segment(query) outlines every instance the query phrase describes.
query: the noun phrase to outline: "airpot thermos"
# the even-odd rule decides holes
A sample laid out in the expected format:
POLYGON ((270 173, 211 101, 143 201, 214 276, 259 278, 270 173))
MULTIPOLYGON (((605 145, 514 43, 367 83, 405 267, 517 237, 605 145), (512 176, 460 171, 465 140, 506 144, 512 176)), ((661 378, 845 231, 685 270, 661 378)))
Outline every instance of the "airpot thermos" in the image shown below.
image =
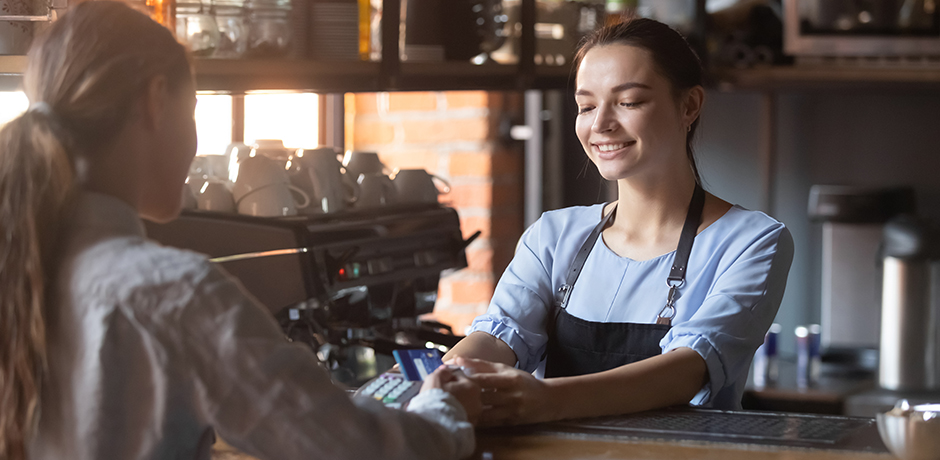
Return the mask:
POLYGON ((883 285, 879 371, 879 383, 882 388, 895 391, 916 391, 940 389, 940 312, 940 232, 923 221, 910 216, 899 216, 888 222, 884 227, 883 254, 883 285))

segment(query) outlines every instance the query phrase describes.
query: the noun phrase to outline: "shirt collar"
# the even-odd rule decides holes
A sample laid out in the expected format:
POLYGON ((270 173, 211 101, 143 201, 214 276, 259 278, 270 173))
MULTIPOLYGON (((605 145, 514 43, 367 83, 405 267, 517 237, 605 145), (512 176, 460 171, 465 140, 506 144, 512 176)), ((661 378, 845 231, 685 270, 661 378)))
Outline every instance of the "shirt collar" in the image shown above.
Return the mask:
POLYGON ((90 228, 103 232, 115 234, 145 236, 144 226, 135 208, 129 204, 111 195, 86 191, 79 191, 72 205, 73 209, 70 220, 74 226, 90 228))

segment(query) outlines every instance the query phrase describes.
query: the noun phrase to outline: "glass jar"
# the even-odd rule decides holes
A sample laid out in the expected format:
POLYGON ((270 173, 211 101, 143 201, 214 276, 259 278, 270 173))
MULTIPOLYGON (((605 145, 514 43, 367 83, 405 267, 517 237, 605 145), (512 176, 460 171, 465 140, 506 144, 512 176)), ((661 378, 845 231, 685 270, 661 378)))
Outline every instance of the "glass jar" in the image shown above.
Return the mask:
POLYGON ((222 58, 237 58, 243 56, 247 49, 249 33, 248 22, 243 0, 212 0, 212 9, 220 34, 220 40, 214 56, 222 58))
POLYGON ((246 55, 260 57, 276 57, 286 55, 290 48, 291 40, 291 0, 249 0, 246 4, 248 11, 248 35, 246 55))
POLYGON ((197 57, 208 57, 214 54, 220 43, 220 33, 215 18, 209 12, 209 5, 205 5, 200 1, 177 2, 176 15, 176 34, 179 41, 189 48, 192 54, 197 57))

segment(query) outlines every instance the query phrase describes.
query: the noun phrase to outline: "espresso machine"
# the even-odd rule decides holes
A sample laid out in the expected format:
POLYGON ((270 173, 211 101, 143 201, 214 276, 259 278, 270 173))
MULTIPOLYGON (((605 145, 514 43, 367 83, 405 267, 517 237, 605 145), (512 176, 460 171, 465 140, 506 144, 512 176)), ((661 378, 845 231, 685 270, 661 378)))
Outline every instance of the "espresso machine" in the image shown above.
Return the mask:
POLYGON ((271 218, 185 209, 179 218, 167 224, 146 223, 148 237, 162 244, 204 253, 241 282, 277 319, 289 339, 310 345, 337 382, 356 387, 393 365, 392 350, 399 348, 451 347, 460 339, 445 325, 419 318, 433 310, 441 273, 467 266, 464 248, 480 233, 464 241, 456 210, 436 204, 400 204, 367 209, 325 214, 271 218))

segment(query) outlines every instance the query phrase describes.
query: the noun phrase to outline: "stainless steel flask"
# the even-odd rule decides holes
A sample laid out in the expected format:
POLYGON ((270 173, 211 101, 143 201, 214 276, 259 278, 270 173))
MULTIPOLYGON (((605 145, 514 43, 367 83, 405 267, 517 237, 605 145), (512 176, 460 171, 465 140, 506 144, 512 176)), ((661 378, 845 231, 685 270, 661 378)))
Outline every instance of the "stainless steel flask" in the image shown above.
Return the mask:
POLYGON ((879 383, 882 388, 897 391, 940 390, 940 256, 940 233, 925 222, 909 216, 901 216, 888 222, 884 228, 882 306, 879 369, 879 383))

